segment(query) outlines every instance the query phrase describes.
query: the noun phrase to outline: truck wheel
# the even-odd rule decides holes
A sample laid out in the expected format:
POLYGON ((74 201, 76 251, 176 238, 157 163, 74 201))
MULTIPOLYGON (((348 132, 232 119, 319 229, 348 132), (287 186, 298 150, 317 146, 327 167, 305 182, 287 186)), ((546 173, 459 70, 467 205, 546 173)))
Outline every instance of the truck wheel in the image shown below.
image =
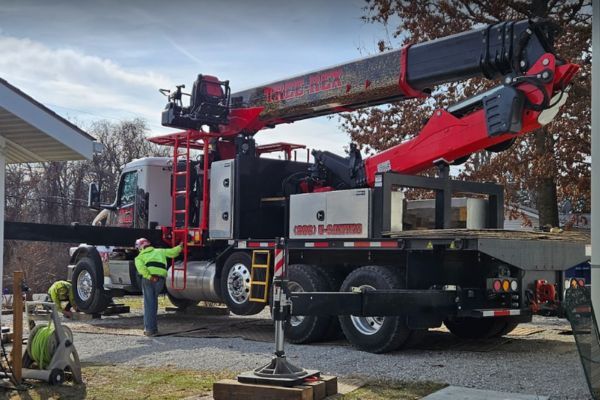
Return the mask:
POLYGON ((499 331, 493 335, 491 336, 494 337, 501 337, 508 334, 514 330, 519 324, 519 322, 511 318, 509 318, 505 323, 504 321, 499 331))
POLYGON ((496 318, 472 318, 466 317, 464 318, 458 318, 452 321, 447 320, 444 323, 451 333, 460 338, 467 339, 482 339, 491 337, 497 335, 503 327, 502 324, 505 324, 505 322, 496 318))
POLYGON ((174 297, 171 293, 167 292, 167 296, 169 300, 173 305, 181 310, 185 310, 189 307, 197 305, 199 301, 195 301, 187 299, 183 299, 174 297))
MULTIPOLYGON (((319 266, 315 266, 325 277, 327 282, 329 283, 330 291, 335 292, 339 291, 342 283, 347 272, 335 266, 327 267, 319 266)), ((340 325, 339 318, 333 316, 329 327, 323 338, 323 341, 342 339, 344 336, 340 325)))
MULTIPOLYGON (((406 319, 401 316, 391 317, 385 317, 371 316, 367 317, 359 316, 339 316, 340 323, 345 336, 358 349, 374 353, 383 353, 395 350, 402 346, 410 337, 411 331, 406 324, 406 319)), ((388 267, 376 266, 365 266, 355 270, 347 276, 340 289, 341 292, 349 292, 354 287, 366 289, 400 289, 404 286, 397 273, 388 267)))
MULTIPOLYGON (((329 339, 331 334, 330 330, 333 329, 335 317, 331 316, 292 316, 285 326, 285 336, 289 343, 309 343, 329 339)), ((332 291, 332 289, 326 275, 320 268, 311 265, 295 264, 288 267, 288 289, 292 292, 325 292, 332 291)))
POLYGON ((237 315, 253 315, 258 313, 264 308, 265 304, 261 303, 250 302, 251 257, 248 253, 242 252, 237 252, 230 255, 226 261, 221 272, 221 295, 222 299, 233 313, 237 315))
POLYGON ((103 289, 103 276, 101 275, 102 267, 97 268, 93 259, 89 257, 83 257, 77 263, 74 269, 72 279, 72 283, 76 305, 80 311, 90 314, 100 313, 105 310, 111 300, 111 296, 107 295, 103 289))

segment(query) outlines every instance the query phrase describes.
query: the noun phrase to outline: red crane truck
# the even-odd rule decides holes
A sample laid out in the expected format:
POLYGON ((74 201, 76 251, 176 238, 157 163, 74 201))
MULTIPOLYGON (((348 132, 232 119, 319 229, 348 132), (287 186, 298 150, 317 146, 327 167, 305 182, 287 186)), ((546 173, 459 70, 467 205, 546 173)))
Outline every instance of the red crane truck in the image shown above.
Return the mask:
MULTIPOLYGON (((413 331, 446 325, 453 334, 471 339, 504 335, 536 313, 557 314, 563 297, 565 270, 585 260, 585 239, 573 234, 503 231, 503 188, 495 184, 452 180, 449 175, 449 164, 464 162, 472 153, 485 149, 502 152, 518 137, 549 123, 567 99, 567 91, 579 67, 558 57, 553 50, 554 25, 541 19, 500 23, 301 75, 231 94, 228 82, 206 75, 199 75, 185 104, 183 85, 164 93, 169 99, 161 118, 163 125, 185 130, 149 140, 173 147, 173 158, 137 160, 124 171, 115 203, 104 207, 121 228, 104 228, 106 235, 90 227, 71 227, 70 235, 88 243, 73 250, 70 268, 80 309, 98 313, 113 296, 137 289, 132 248, 119 247, 147 235, 159 246, 185 242, 183 255, 170 266, 166 289, 174 302, 182 307, 204 300, 225 302, 234 314, 255 315, 268 304, 276 248, 282 245, 288 261, 287 279, 293 305, 286 327, 287 340, 298 344, 344 335, 355 347, 380 354, 401 347, 413 331), (365 159, 353 144, 346 158, 324 151, 312 151, 314 162, 300 162, 289 158, 293 145, 255 146, 254 134, 283 123, 414 98, 426 98, 435 86, 474 77, 502 80, 499 86, 449 107, 436 110, 416 137, 365 159), (423 188, 435 193, 435 230, 406 230, 402 223, 402 192, 406 188, 423 188), (452 193, 475 193, 486 198, 481 230, 451 229, 452 193), (285 159, 263 158, 260 153, 276 149, 287 150, 285 159), (435 178, 414 175, 435 166, 440 174, 435 178), (101 253, 92 244, 116 245, 101 253)), ((92 186, 90 202, 97 205, 97 190, 92 186)))

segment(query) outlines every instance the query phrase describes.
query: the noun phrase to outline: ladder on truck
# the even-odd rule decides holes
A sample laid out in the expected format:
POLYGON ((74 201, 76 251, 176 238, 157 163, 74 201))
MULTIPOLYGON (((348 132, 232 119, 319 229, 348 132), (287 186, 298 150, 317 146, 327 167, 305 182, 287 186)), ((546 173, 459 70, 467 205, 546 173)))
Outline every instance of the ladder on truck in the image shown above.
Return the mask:
POLYGON ((171 287, 175 290, 185 290, 187 281, 187 265, 189 234, 189 195, 188 197, 190 182, 190 150, 189 131, 186 138, 175 137, 173 154, 172 191, 171 195, 172 205, 172 230, 171 234, 172 240, 172 246, 176 246, 178 241, 183 240, 183 262, 177 265, 174 258, 172 261, 171 278, 171 287), (176 275, 180 270, 182 275, 181 279, 175 279, 176 275), (183 170, 180 169, 180 161, 184 161, 184 166, 183 170), (182 187, 179 185, 183 179, 184 183, 182 187), (178 222, 181 220, 180 216, 184 217, 182 223, 178 222), (182 149, 182 143, 186 146, 182 149))
POLYGON ((194 130, 187 130, 152 138, 152 142, 161 145, 173 146, 173 158, 171 190, 172 208, 171 231, 171 245, 174 246, 183 241, 183 260, 178 266, 173 259, 171 271, 171 290, 185 290, 187 285, 187 266, 189 255, 189 248, 203 246, 205 236, 208 231, 209 179, 209 139, 219 136, 213 133, 194 130), (191 154, 192 149, 203 152, 202 179, 202 202, 198 204, 199 210, 198 226, 190 226, 190 194, 193 184, 199 184, 199 182, 191 182, 192 173, 191 154))
POLYGON ((190 195, 192 182, 190 182, 191 178, 191 167, 190 152, 192 148, 197 148, 197 144, 193 142, 192 135, 193 131, 186 131, 174 136, 173 146, 174 148, 173 152, 172 193, 172 229, 171 236, 172 246, 176 246, 179 242, 183 242, 183 258, 182 262, 178 264, 173 259, 171 273, 171 288, 174 290, 186 290, 187 278, 188 246, 197 244, 202 236, 200 227, 190 227, 190 195))

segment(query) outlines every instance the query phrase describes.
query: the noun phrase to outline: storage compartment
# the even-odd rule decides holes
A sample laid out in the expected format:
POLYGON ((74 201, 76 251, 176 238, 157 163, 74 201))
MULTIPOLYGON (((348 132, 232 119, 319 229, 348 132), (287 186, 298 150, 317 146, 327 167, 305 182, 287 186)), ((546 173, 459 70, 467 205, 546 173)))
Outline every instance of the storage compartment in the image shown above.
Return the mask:
POLYGON ((317 193, 309 193, 290 196, 290 220, 289 237, 293 239, 312 238, 316 239, 329 238, 366 238, 370 236, 371 194, 371 189, 354 189, 317 193))
POLYGON ((213 239, 232 239, 232 231, 234 216, 233 202, 234 190, 233 172, 235 163, 234 160, 214 161, 211 166, 210 177, 210 195, 209 218, 209 236, 213 239))
POLYGON ((242 239, 272 239, 285 236, 287 229, 286 209, 287 205, 285 190, 292 190, 298 181, 308 173, 308 163, 248 156, 237 156, 235 163, 235 195, 234 210, 235 217, 233 229, 235 238, 242 239))

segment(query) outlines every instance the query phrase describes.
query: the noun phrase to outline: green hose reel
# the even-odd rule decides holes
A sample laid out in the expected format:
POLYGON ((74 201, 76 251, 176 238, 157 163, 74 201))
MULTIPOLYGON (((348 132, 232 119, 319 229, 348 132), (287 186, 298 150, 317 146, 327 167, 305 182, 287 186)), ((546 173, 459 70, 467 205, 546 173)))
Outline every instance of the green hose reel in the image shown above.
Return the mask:
MULTIPOLYGON (((27 351, 31 359, 37 364, 40 369, 44 369, 48 366, 57 347, 57 338, 56 338, 54 326, 50 323, 49 325, 37 325, 30 333, 27 347, 27 351)), ((67 326, 63 326, 63 328, 68 337, 72 341, 73 339, 73 335, 71 330, 67 326)))

